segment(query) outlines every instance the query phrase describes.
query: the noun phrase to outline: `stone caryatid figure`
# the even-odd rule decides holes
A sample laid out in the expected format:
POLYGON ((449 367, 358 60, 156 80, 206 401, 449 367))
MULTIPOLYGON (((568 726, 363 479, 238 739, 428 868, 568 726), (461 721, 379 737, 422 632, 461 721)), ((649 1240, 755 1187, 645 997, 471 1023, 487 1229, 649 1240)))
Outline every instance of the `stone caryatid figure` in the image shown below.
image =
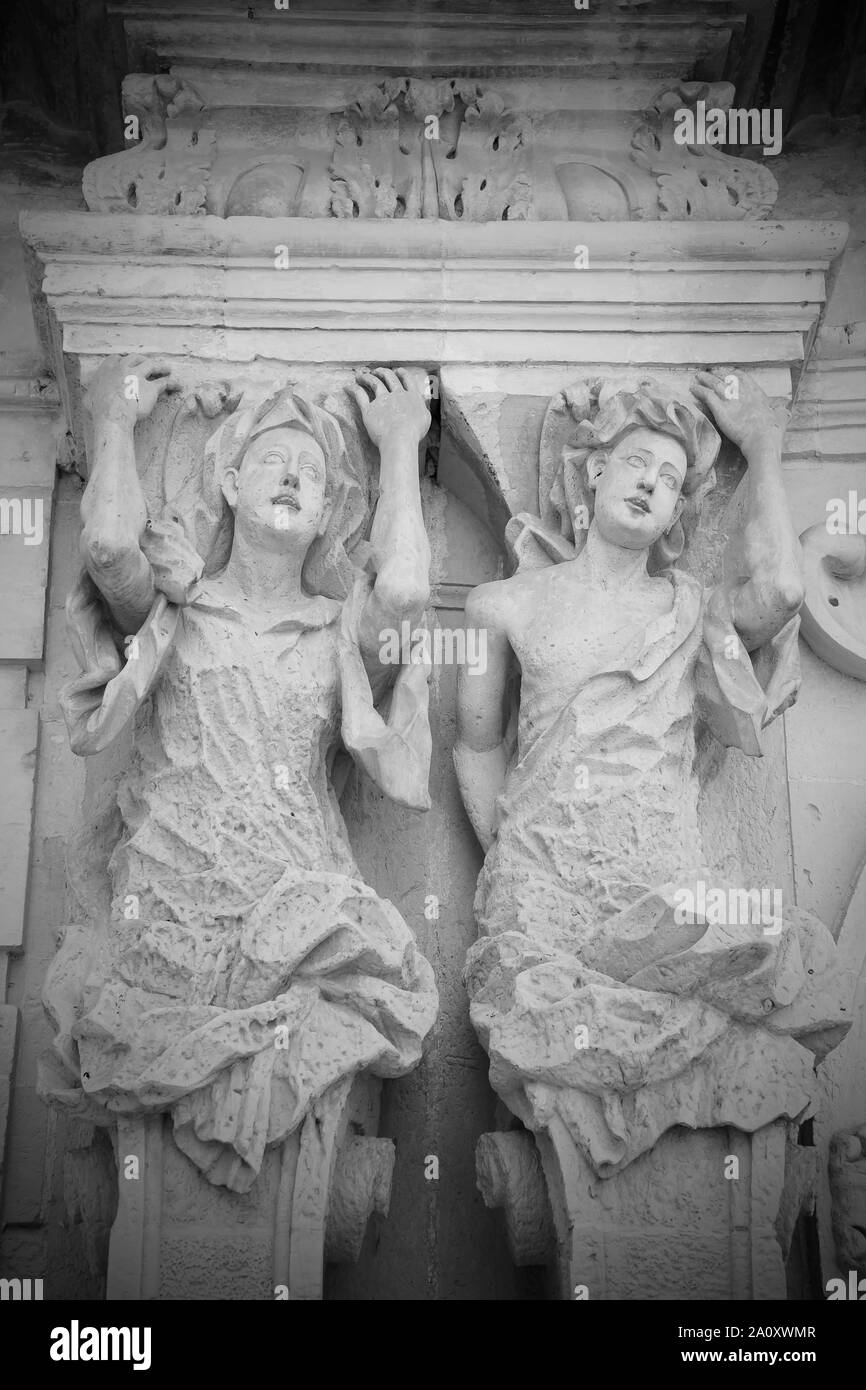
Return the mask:
POLYGON ((768 916, 741 884, 724 883, 705 864, 699 829, 694 725, 700 715, 723 744, 760 754, 760 729, 792 703, 798 689, 797 611, 802 600, 798 544, 788 513, 780 468, 782 428, 762 391, 744 375, 700 372, 688 397, 648 381, 635 390, 578 387, 553 402, 544 430, 567 417, 572 437, 540 474, 541 517, 513 517, 506 532, 519 565, 513 577, 479 586, 467 600, 466 625, 487 629, 487 671, 461 680, 455 764, 466 809, 486 854, 475 901, 480 937, 469 953, 466 973, 473 1021, 490 1055, 490 1082, 514 1114, 536 1134, 559 1121, 597 1177, 617 1176, 673 1127, 731 1126, 744 1131, 804 1115, 812 1097, 814 1062, 843 1037, 849 1019, 830 934, 815 916, 790 904, 768 916), (745 525, 730 536, 719 586, 710 590, 675 565, 712 486, 720 438, 710 416, 747 460, 745 525), (516 742, 506 728, 509 682, 520 673, 516 742))
POLYGON ((166 366, 140 359, 110 359, 100 368, 88 392, 94 432, 90 474, 82 501, 84 574, 67 607, 82 674, 61 697, 73 748, 82 756, 100 752, 133 722, 132 753, 117 786, 122 832, 110 858, 111 906, 105 920, 68 935, 45 991, 60 1028, 56 1048, 65 1066, 48 1087, 72 1103, 126 1116, 171 1112, 175 1142, 213 1184, 247 1192, 260 1170, 265 1149, 297 1131, 313 1104, 357 1072, 396 1078, 415 1067, 438 1007, 432 972, 398 911, 362 881, 348 841, 331 775, 336 754, 346 750, 388 795, 405 805, 426 809, 430 746, 425 668, 381 666, 382 631, 421 618, 428 598, 429 549, 421 514, 417 449, 430 424, 425 401, 407 372, 363 373, 353 391, 369 436, 380 451, 379 500, 369 537, 347 555, 348 532, 357 528, 359 488, 336 416, 285 387, 251 402, 244 396, 208 441, 192 516, 149 516, 136 465, 133 428, 176 383, 166 366), (382 697, 391 697, 387 722, 375 709, 382 697))

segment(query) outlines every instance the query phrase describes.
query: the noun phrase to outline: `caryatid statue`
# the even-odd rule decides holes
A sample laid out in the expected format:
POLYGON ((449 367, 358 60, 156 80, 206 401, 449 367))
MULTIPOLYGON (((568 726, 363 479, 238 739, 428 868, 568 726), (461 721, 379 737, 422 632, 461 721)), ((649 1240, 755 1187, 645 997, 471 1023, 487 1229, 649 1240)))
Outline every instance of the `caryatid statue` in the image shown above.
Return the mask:
POLYGON ((763 392, 744 375, 700 372, 688 397, 647 381, 635 390, 576 388, 553 400, 542 435, 541 517, 513 517, 506 533, 519 566, 514 576, 475 588, 466 605, 466 623, 487 630, 487 673, 461 677, 455 764, 466 809, 486 854, 475 899, 479 938, 469 952, 466 971, 473 1022, 490 1055, 490 1083, 529 1130, 542 1132, 557 1116, 597 1176, 618 1174, 674 1126, 758 1128, 778 1119, 803 1117, 812 1098, 814 1064, 850 1027, 844 984, 833 970, 833 938, 815 915, 791 905, 767 914, 753 892, 725 883, 705 863, 699 830, 695 718, 701 716, 723 744, 758 755, 761 729, 792 702, 798 690, 797 613, 803 597, 798 542, 788 513, 781 474, 781 425, 763 392), (746 524, 729 539, 722 581, 712 591, 675 566, 714 481, 720 438, 710 416, 747 460, 746 524), (508 689, 515 674, 520 680, 516 742, 507 729, 508 689), (558 431, 565 444, 545 459, 545 443, 558 431))
POLYGON ((124 829, 110 859, 111 911, 87 936, 68 940, 49 978, 45 997, 60 1026, 56 1047, 66 1066, 52 1088, 72 1103, 132 1117, 170 1111, 175 1142, 212 1183, 242 1192, 252 1187, 267 1148, 291 1135, 327 1090, 359 1072, 395 1078, 415 1068, 438 1007, 432 972, 399 912, 360 879, 330 777, 336 752, 346 749, 385 793, 403 804, 425 810, 431 745, 427 714, 429 668, 381 666, 382 632, 421 619, 428 599, 430 552, 421 513, 417 448, 430 426, 424 398, 408 372, 361 373, 353 391, 367 432, 380 451, 379 500, 369 537, 347 555, 348 533, 357 530, 359 488, 336 416, 285 387, 249 404, 245 396, 208 442, 193 516, 149 516, 136 466, 133 426, 179 385, 166 365, 133 358, 107 360, 89 387, 94 449, 82 503, 84 572, 67 608, 82 674, 61 696, 74 751, 98 753, 134 720, 133 750, 116 795, 124 829), (391 697, 387 722, 375 709, 382 696, 391 697))

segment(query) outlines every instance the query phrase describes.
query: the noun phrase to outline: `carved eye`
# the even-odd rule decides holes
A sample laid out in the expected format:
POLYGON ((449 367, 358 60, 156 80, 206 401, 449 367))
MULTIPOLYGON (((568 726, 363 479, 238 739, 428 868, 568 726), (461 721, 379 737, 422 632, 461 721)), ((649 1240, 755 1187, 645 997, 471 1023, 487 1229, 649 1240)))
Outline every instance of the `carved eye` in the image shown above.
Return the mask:
POLYGON ((284 454, 277 450, 273 449, 268 451, 264 457, 264 463, 266 464, 283 466, 286 461, 284 454))
POLYGON ((300 468, 315 478, 319 477, 319 465, 316 459, 309 454, 302 454, 299 463, 300 468))

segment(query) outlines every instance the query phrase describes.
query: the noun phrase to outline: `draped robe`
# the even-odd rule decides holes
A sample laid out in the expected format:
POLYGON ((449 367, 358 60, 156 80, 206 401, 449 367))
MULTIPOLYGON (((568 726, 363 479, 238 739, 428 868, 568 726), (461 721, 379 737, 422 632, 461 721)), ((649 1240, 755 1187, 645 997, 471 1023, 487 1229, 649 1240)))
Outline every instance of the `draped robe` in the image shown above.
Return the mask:
POLYGON ((361 573, 346 603, 317 597, 286 608, 276 621, 239 610, 218 583, 202 584, 184 607, 158 596, 124 663, 94 584, 83 574, 67 608, 82 674, 63 691, 61 701, 75 752, 97 753, 134 719, 133 755, 117 786, 123 833, 111 856, 112 905, 109 922, 71 928, 46 980, 46 1002, 59 1027, 53 1073, 46 1072, 43 1089, 85 1113, 172 1113, 176 1143, 215 1184, 246 1192, 257 1177, 266 1146, 282 1141, 299 1126, 315 1100, 341 1079, 365 1069, 380 1077, 399 1077, 415 1067, 438 1006, 432 972, 398 910, 361 881, 330 780, 332 756, 342 744, 385 792, 406 805, 426 809, 430 747, 426 667, 403 667, 394 682, 387 723, 375 710, 358 643, 358 621, 371 581, 361 573))
MULTIPOLYGON (((635 1159, 672 1126, 732 1125, 750 1132, 776 1119, 804 1117, 813 1096, 814 1061, 842 1039, 851 1019, 850 985, 835 968, 833 937, 814 914, 787 904, 779 921, 718 920, 720 914, 702 910, 699 886, 731 890, 704 862, 697 812, 699 788, 694 766, 696 712, 724 744, 758 755, 761 730, 795 699, 799 678, 796 616, 752 660, 735 633, 729 597, 722 588, 708 594, 694 578, 670 569, 671 611, 632 631, 618 656, 593 674, 577 676, 567 702, 554 709, 545 695, 544 678, 523 672, 517 754, 496 807, 497 830, 479 878, 475 907, 480 936, 468 954, 465 974, 474 1024, 489 1054, 491 1085, 531 1130, 543 1129, 556 1114, 600 1176, 610 1176, 635 1159), (683 920, 681 890, 691 890, 697 908, 683 920)), ((568 558, 561 537, 546 537, 540 522, 523 517, 519 542, 541 541, 545 564, 568 558)))

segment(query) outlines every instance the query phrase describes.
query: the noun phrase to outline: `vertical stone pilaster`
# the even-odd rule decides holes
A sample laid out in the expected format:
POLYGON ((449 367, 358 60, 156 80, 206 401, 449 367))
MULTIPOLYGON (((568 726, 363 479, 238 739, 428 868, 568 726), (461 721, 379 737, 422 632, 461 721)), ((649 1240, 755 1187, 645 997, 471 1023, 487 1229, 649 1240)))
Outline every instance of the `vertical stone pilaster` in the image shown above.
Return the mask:
MULTIPOLYGON (((58 396, 53 384, 42 378, 0 377, 0 589, 4 602, 0 618, 0 901, 0 998, 6 999, 10 957, 24 951, 31 865, 40 719, 36 709, 27 707, 30 673, 41 671, 44 657, 51 526, 58 441, 58 396)), ((28 1130, 37 1116, 33 1086, 16 1084, 15 1067, 18 1056, 19 1009, 11 1003, 2 1005, 2 1054, 0 1058, 0 1155, 6 1147, 7 1160, 19 1153, 9 1132, 19 1116, 28 1130)), ((6 1199, 4 1218, 15 1220, 15 1187, 0 1181, 0 1200, 6 1199)), ((39 1212, 32 1180, 28 1185, 34 1201, 26 1201, 18 1213, 33 1219, 39 1212)), ((35 1171, 32 1162, 27 1167, 31 1181, 35 1171)))

